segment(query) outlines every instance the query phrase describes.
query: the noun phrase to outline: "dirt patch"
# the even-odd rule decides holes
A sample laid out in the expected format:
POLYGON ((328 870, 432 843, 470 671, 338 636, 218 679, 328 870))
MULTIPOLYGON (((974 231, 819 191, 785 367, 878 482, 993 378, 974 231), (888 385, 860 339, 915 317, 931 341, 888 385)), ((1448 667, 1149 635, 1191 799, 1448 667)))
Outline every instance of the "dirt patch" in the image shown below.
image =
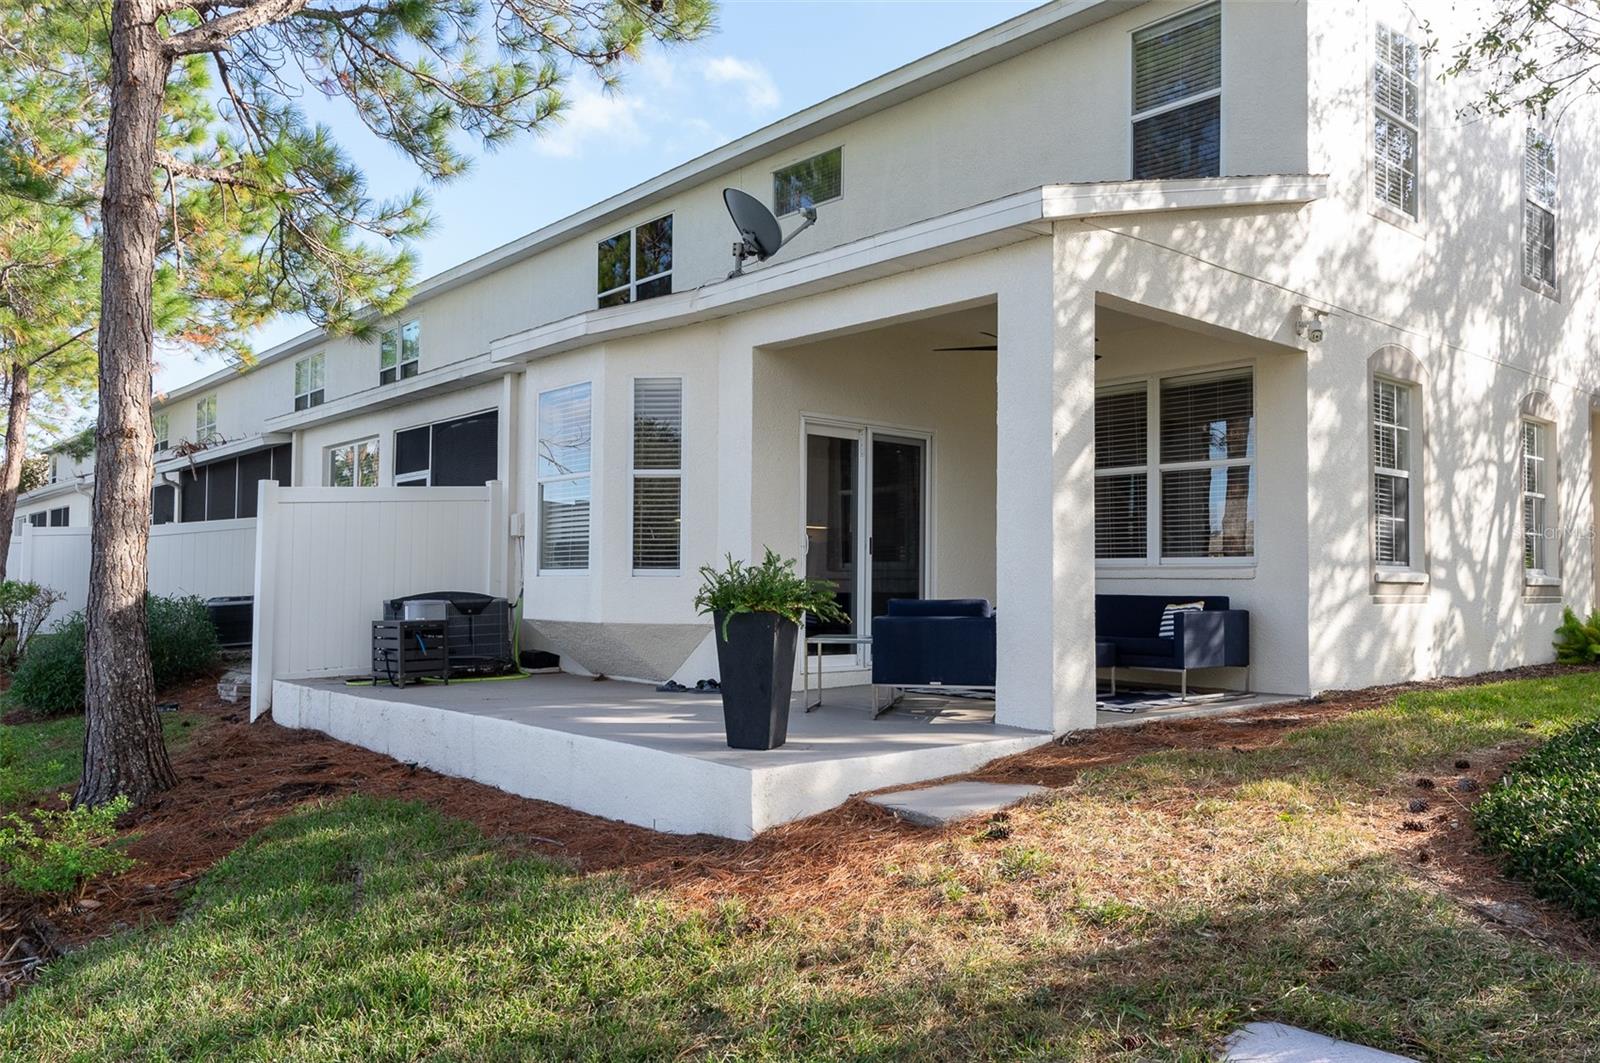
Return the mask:
MULTIPOLYGON (((645 888, 662 888, 693 904, 735 898, 749 903, 753 915, 838 903, 856 912, 892 890, 883 869, 897 858, 938 845, 945 834, 907 826, 885 811, 856 798, 829 812, 771 830, 749 842, 656 833, 437 773, 339 742, 318 733, 245 722, 244 712, 216 697, 214 680, 203 680, 167 696, 199 730, 173 757, 181 785, 130 816, 132 871, 94 887, 76 904, 44 913, 23 910, 14 903, 0 918, 0 955, 10 948, 45 955, 142 922, 176 917, 188 887, 211 866, 263 828, 307 802, 360 794, 422 801, 473 824, 508 847, 537 853, 585 871, 620 871, 645 888)), ((1082 733, 991 764, 968 777, 1063 786, 1092 768, 1163 750, 1216 748, 1259 749, 1282 741, 1285 735, 1335 717, 1384 704, 1400 693, 1566 673, 1571 669, 1541 666, 1488 675, 1344 692, 1222 716, 1153 722, 1082 733)), ((1461 774, 1474 777, 1477 791, 1430 795, 1430 814, 1418 816, 1397 802, 1392 824, 1384 810, 1375 829, 1393 831, 1395 853, 1495 924, 1593 952, 1572 922, 1501 878, 1472 835, 1467 807, 1516 754, 1507 748, 1461 774), (1422 832, 1401 831, 1405 820, 1421 822, 1422 832)))

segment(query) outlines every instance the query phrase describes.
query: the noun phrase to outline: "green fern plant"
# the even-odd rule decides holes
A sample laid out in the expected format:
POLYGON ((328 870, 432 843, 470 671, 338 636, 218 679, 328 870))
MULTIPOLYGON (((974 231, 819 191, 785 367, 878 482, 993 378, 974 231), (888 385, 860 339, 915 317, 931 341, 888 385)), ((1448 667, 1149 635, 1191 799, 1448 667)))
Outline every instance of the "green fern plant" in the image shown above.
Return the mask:
POLYGON ((1592 611, 1587 620, 1582 619, 1568 606, 1563 612, 1563 621, 1557 628, 1554 643, 1558 662, 1566 664, 1590 664, 1600 661, 1600 609, 1592 611))
POLYGON ((758 564, 745 563, 728 554, 725 567, 718 569, 708 564, 701 567, 702 584, 693 602, 701 614, 723 614, 722 639, 727 642, 729 624, 733 617, 742 613, 769 612, 797 624, 807 615, 829 621, 847 621, 848 617, 836 601, 837 588, 831 581, 807 579, 796 574, 796 560, 782 558, 770 548, 765 548, 763 560, 758 564))

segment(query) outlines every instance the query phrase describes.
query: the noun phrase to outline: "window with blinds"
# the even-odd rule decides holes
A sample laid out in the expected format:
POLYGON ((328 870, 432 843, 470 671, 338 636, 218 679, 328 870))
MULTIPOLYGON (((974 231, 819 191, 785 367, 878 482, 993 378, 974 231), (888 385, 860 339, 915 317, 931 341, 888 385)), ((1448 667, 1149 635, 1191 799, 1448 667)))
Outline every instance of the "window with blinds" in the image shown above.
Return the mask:
POLYGON ((1523 420, 1521 446, 1524 555, 1524 568, 1529 574, 1543 575, 1550 574, 1549 555, 1549 502, 1551 494, 1549 479, 1549 427, 1539 422, 1523 420))
POLYGON ((1244 370, 1176 376, 1156 380, 1109 386, 1097 392, 1095 414, 1095 546, 1097 559, 1115 561, 1234 559, 1254 557, 1255 483, 1255 428, 1252 372, 1244 370))
POLYGON ((301 411, 322 404, 325 396, 325 354, 320 352, 294 363, 294 410, 301 411))
POLYGON ((1375 559, 1378 566, 1403 568, 1411 565, 1412 429, 1412 390, 1405 385, 1382 378, 1374 378, 1372 394, 1372 429, 1375 559))
POLYGON ((1526 278, 1537 286, 1554 289, 1556 285, 1556 161, 1553 140, 1537 130, 1530 128, 1525 131, 1523 229, 1523 271, 1526 278))
POLYGON ((1221 25, 1220 5, 1210 4, 1133 33, 1132 139, 1133 145, 1132 176, 1136 179, 1210 177, 1220 175, 1221 25))
POLYGON ((1162 558, 1242 558, 1254 555, 1255 479, 1255 422, 1253 408, 1253 377, 1248 372, 1168 378, 1161 382, 1159 424, 1161 515, 1160 539, 1162 558))
POLYGON ((683 384, 681 378, 635 378, 633 394, 632 488, 633 492, 633 568, 635 572, 677 571, 681 565, 681 523, 683 384))
POLYGON ((217 436, 217 396, 213 394, 198 400, 196 406, 196 429, 195 442, 204 445, 214 442, 217 436))
POLYGON ((1100 391, 1095 404, 1095 549, 1097 559, 1143 559, 1147 556, 1149 471, 1148 464, 1148 386, 1143 383, 1100 391))
POLYGON ((1414 218, 1419 217, 1419 153, 1421 110, 1421 57, 1418 45, 1403 34, 1381 23, 1374 28, 1375 52, 1372 79, 1373 120, 1373 192, 1377 202, 1414 218))
POLYGON ((590 540, 592 429, 592 386, 586 382, 540 393, 537 410, 538 436, 537 468, 539 533, 538 556, 540 571, 580 571, 588 569, 590 540))
POLYGON ((842 194, 842 147, 834 148, 773 172, 773 188, 774 214, 780 218, 819 204, 840 198, 842 194))

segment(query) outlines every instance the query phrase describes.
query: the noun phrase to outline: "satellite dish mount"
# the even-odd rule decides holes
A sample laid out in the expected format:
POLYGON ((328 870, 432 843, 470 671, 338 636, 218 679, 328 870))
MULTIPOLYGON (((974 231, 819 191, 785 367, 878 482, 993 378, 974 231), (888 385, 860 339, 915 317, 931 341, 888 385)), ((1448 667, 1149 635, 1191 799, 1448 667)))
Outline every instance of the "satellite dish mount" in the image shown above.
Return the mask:
POLYGON ((776 217, 758 199, 738 189, 725 187, 723 194, 724 201, 741 238, 732 247, 734 267, 728 275, 729 279, 742 275, 745 261, 752 258, 762 262, 773 256, 796 236, 816 222, 817 212, 808 199, 803 201, 801 212, 805 221, 798 227, 785 236, 776 217))

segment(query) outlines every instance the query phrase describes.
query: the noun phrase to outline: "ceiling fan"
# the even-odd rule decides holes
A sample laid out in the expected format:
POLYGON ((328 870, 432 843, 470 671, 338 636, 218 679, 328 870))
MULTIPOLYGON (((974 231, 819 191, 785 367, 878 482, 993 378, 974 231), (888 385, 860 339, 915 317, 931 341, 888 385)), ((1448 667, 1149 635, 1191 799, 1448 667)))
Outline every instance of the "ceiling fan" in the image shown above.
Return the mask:
MULTIPOLYGON (((933 348, 933 352, 957 352, 980 351, 998 351, 997 343, 981 345, 959 346, 933 348)), ((980 331, 980 335, 994 339, 998 339, 994 332, 980 331)), ((1100 360, 1101 356, 1096 353, 1095 360, 1100 360)), ((1098 336, 1094 342, 1099 342, 1098 336)))

